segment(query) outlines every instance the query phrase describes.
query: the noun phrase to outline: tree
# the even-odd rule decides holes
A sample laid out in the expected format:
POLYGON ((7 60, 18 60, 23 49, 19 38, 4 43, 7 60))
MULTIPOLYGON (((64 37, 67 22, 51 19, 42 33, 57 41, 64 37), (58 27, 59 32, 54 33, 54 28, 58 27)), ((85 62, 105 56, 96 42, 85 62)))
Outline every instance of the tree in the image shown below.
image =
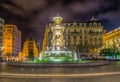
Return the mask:
POLYGON ((33 50, 30 50, 28 54, 28 58, 33 61, 35 57, 34 58, 34 54, 33 50))
POLYGON ((101 55, 111 56, 112 54, 112 52, 110 48, 104 48, 106 49, 102 49, 100 52, 100 56, 101 55))
POLYGON ((100 55, 103 55, 111 57, 115 59, 116 60, 119 55, 120 57, 120 52, 118 48, 117 47, 113 47, 111 48, 105 48, 100 51, 100 55))

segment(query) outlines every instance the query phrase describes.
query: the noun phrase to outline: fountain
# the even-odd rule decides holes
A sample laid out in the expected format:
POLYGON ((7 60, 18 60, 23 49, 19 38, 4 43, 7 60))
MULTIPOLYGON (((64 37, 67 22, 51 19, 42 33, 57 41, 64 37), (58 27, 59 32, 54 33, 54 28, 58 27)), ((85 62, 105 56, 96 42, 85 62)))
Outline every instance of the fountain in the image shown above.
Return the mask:
MULTIPOLYGON (((51 46, 46 48, 48 49, 43 52, 40 52, 39 58, 37 58, 34 60, 28 62, 28 61, 17 62, 11 61, 13 62, 7 62, 8 65, 19 66, 32 66, 47 67, 73 67, 86 66, 90 66, 105 65, 110 64, 110 62, 106 61, 96 61, 82 60, 77 58, 77 53, 75 51, 71 51, 66 48, 64 43, 65 43, 64 37, 63 36, 64 28, 62 24, 62 22, 63 18, 58 15, 60 14, 57 14, 57 16, 53 18, 54 22, 52 27, 51 28, 52 33, 51 46)), ((48 70, 49 69, 46 69, 46 73, 48 70)), ((34 69, 31 70, 34 71, 34 69)), ((22 68, 21 70, 23 70, 22 68)))
MULTIPOLYGON (((66 49, 64 42, 65 42, 64 38, 63 37, 64 28, 62 24, 62 22, 63 18, 57 13, 57 16, 53 18, 54 22, 52 28, 51 26, 51 30, 53 34, 52 33, 53 37, 52 35, 51 45, 52 44, 44 53, 43 51, 43 56, 42 60, 45 62, 70 62, 76 60, 76 58, 75 56, 74 58, 74 53, 71 51, 66 49)), ((75 55, 76 57, 76 53, 75 55)))

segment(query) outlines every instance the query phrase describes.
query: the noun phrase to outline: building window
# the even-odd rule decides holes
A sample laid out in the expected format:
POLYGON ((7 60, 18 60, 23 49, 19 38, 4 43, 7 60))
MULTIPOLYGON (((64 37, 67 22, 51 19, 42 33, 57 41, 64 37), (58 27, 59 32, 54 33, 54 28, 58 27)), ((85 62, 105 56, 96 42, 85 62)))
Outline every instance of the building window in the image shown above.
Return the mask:
POLYGON ((70 33, 70 29, 68 29, 68 33, 70 33))
POLYGON ((75 23, 73 23, 73 26, 76 27, 78 25, 75 23))
POLYGON ((86 25, 88 24, 84 23, 84 27, 88 26, 86 25))
POLYGON ((74 32, 76 32, 76 29, 74 29, 74 32))
POLYGON ((100 28, 99 30, 99 34, 101 32, 100 28))
POLYGON ((3 24, 2 20, 0 20, 0 24, 3 24))
POLYGON ((88 48, 84 48, 84 52, 87 52, 88 50, 88 48))
POLYGON ((80 47, 79 52, 82 52, 82 48, 81 49, 80 47))
POLYGON ((82 36, 80 36, 80 39, 82 39, 82 36))
POLYGON ((98 23, 98 26, 101 26, 101 23, 98 23))
POLYGON ((72 24, 68 23, 68 27, 72 24))
POLYGON ((2 36, 2 32, 0 32, 0 38, 2 36))
POLYGON ((7 45, 7 47, 10 47, 10 45, 7 45))
POLYGON ((11 39, 9 36, 7 39, 11 39))
POLYGON ((82 26, 82 23, 78 24, 81 26, 82 26))
POLYGON ((82 45, 82 41, 80 41, 80 45, 82 45))
POLYGON ((84 35, 84 39, 87 39, 86 35, 85 37, 84 35))
POLYGON ((86 30, 84 30, 84 33, 86 33, 86 30))
POLYGON ((89 26, 92 26, 92 23, 89 23, 89 26))
POLYGON ((67 24, 63 23, 63 26, 66 27, 66 25, 67 24))
POLYGON ((76 38, 76 36, 74 36, 74 41, 76 38))
POLYGON ((80 33, 82 33, 82 30, 80 28, 80 33))
POLYGON ((13 30, 9 29, 8 28, 7 32, 11 32, 13 30))
POLYGON ((0 38, 0 43, 2 43, 2 40, 0 38))
POLYGON ((68 36, 64 35, 64 39, 68 38, 66 37, 68 36))
POLYGON ((0 30, 2 30, 2 26, 0 26, 0 30))
POLYGON ((49 27, 53 26, 51 25, 53 24, 49 23, 49 27))
POLYGON ((95 26, 97 26, 97 23, 95 22, 92 24, 95 26))
POLYGON ((68 39, 70 39, 70 36, 68 36, 68 39))
POLYGON ((87 41, 85 41, 85 45, 87 45, 87 41))

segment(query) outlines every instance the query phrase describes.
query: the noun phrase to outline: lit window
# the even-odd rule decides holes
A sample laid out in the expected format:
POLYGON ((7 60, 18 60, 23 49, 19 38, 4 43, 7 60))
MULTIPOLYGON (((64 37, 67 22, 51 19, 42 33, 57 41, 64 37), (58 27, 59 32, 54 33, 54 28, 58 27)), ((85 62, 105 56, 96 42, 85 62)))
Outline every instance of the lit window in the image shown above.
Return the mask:
POLYGON ((95 22, 92 24, 95 26, 97 26, 97 23, 95 22))
POLYGON ((86 39, 86 36, 84 36, 84 39, 86 39))
POLYGON ((76 29, 74 29, 74 32, 76 32, 76 29))
POLYGON ((68 39, 70 39, 70 36, 68 36, 68 39))
POLYGON ((101 32, 100 28, 99 31, 100 32, 101 32))
POLYGON ((101 26, 101 23, 98 23, 99 26, 101 26))
POLYGON ((84 27, 88 26, 87 25, 87 23, 84 23, 84 27))
POLYGON ((82 33, 82 30, 80 28, 80 33, 82 33))
POLYGON ((80 36, 80 39, 82 39, 82 36, 80 36))
POLYGON ((74 41, 76 38, 76 36, 74 36, 74 41))
POLYGON ((66 27, 66 25, 67 24, 63 23, 63 26, 66 27))
POLYGON ((92 23, 89 23, 89 26, 92 26, 92 23))
POLYGON ((68 33, 70 33, 70 29, 68 29, 68 33))
POLYGON ((0 30, 2 30, 2 26, 0 26, 0 30))
POLYGON ((72 23, 74 24, 72 25, 76 27, 78 25, 76 23, 72 23))
POLYGON ((82 23, 78 24, 81 26, 82 26, 82 23))

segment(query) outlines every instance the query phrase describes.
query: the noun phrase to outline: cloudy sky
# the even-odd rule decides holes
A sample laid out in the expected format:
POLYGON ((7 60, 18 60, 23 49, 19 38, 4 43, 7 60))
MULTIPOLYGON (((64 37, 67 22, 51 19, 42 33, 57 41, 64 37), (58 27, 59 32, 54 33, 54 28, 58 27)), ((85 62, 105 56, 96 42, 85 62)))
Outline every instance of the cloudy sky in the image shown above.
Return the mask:
POLYGON ((48 22, 52 21, 52 19, 56 14, 58 11, 62 17, 63 17, 65 22, 73 22, 77 21, 78 22, 85 21, 89 21, 89 19, 93 16, 94 16, 103 22, 105 28, 109 31, 119 26, 120 26, 120 0, 0 0, 0 17, 4 19, 5 19, 5 23, 14 24, 15 24, 19 27, 17 28, 22 31, 23 39, 23 41, 26 37, 30 36, 34 38, 34 39, 38 41, 42 41, 44 30, 45 27, 48 22))

